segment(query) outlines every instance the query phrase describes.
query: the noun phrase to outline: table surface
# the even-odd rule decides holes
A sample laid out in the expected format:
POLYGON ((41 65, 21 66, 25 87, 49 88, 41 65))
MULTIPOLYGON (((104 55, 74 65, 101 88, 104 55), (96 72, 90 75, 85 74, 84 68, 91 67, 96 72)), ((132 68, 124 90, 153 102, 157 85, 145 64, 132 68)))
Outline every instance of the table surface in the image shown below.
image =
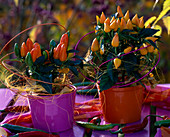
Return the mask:
MULTIPOLYGON (((59 133, 60 137, 83 137, 84 129, 85 128, 80 127, 75 124, 73 125, 73 129, 70 129, 66 131, 59 133)), ((5 107, 12 97, 13 97, 14 93, 7 89, 0 89, 0 109, 4 109, 5 107)), ((129 134, 125 134, 125 137, 148 137, 149 135, 149 123, 146 128, 142 131, 141 131, 134 133, 129 134)), ((93 131, 92 136, 93 137, 115 137, 118 135, 114 135, 112 134, 108 131, 93 131)), ((89 100, 94 98, 94 96, 86 95, 76 95, 76 102, 80 102, 89 100)), ((147 115, 149 114, 150 110, 150 106, 148 105, 144 105, 142 109, 142 119, 147 115)), ((170 118, 170 111, 163 109, 157 108, 157 114, 160 115, 168 115, 170 118)), ((27 99, 22 97, 19 97, 19 98, 15 105, 26 105, 27 103, 27 99)), ((157 133, 155 137, 160 137, 161 135, 160 129, 157 129, 157 133)), ((6 117, 9 117, 15 114, 11 114, 6 117)), ((139 123, 141 122, 139 121, 138 121, 139 123)), ((136 124, 134 123, 133 123, 131 124, 136 124)))

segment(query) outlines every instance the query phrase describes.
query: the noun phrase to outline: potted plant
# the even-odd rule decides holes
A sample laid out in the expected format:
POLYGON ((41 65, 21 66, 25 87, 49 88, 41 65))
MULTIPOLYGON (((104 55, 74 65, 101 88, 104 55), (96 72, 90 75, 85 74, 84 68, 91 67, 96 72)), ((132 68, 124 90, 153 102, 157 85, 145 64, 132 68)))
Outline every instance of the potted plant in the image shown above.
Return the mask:
POLYGON ((7 86, 12 89, 16 88, 20 91, 27 91, 25 92, 28 96, 29 106, 30 106, 32 119, 34 128, 40 129, 49 132, 58 132, 66 130, 73 127, 73 115, 75 100, 76 88, 72 84, 68 76, 73 72, 78 77, 78 72, 77 68, 82 68, 83 66, 82 58, 77 55, 73 55, 73 53, 77 53, 78 51, 72 49, 68 51, 69 39, 69 32, 65 32, 61 37, 58 44, 53 40, 51 40, 49 46, 50 46, 49 50, 45 50, 38 42, 33 43, 29 37, 20 47, 16 42, 14 48, 15 54, 17 58, 12 60, 19 62, 19 65, 24 65, 24 71, 16 75, 16 71, 6 79, 7 86))
POLYGON ((153 86, 156 84, 155 71, 156 73, 155 67, 159 60, 157 57, 158 53, 158 48, 156 44, 160 37, 155 35, 154 34, 160 30, 151 29, 150 25, 144 27, 144 22, 143 17, 139 18, 137 14, 131 19, 129 17, 129 9, 124 16, 121 9, 118 5, 117 11, 111 18, 104 16, 106 15, 102 12, 101 16, 96 16, 97 22, 95 26, 95 37, 91 45, 90 50, 87 55, 85 59, 90 63, 91 67, 88 67, 87 69, 91 77, 94 77, 94 81, 98 81, 97 86, 99 90, 103 113, 106 121, 112 123, 122 123, 122 124, 134 122, 141 119, 141 110, 143 98, 143 92, 145 85, 149 84, 153 86))

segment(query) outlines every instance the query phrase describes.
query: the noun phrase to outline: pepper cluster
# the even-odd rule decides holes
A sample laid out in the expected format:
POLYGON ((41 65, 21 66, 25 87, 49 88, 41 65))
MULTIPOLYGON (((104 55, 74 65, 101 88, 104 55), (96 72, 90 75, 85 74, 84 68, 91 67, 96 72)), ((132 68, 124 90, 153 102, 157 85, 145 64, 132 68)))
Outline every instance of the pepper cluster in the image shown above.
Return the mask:
MULTIPOLYGON (((139 73, 137 73, 137 71, 140 67, 140 65, 145 66, 149 66, 152 68, 155 61, 156 55, 157 57, 158 48, 156 44, 156 41, 158 41, 160 37, 155 35, 158 30, 151 28, 151 24, 150 24, 146 26, 144 24, 144 18, 142 15, 139 19, 137 13, 131 20, 129 16, 129 9, 124 16, 121 9, 119 5, 117 8, 117 12, 111 16, 111 18, 104 16, 106 15, 102 12, 100 16, 96 16, 96 24, 94 27, 96 36, 92 42, 91 47, 91 51, 90 56, 92 60, 95 64, 99 66, 110 59, 114 58, 112 62, 109 62, 104 65, 103 64, 103 68, 107 68, 109 70, 103 69, 103 72, 109 73, 107 74, 113 82, 113 84, 118 81, 118 75, 116 79, 113 78, 113 75, 117 75, 118 71, 122 69, 126 71, 125 74, 127 73, 128 76, 132 75, 136 75, 136 77, 140 77, 139 73), (144 65, 140 63, 141 60, 144 61, 144 65), (136 70, 135 74, 132 72, 136 70), (115 69, 113 73, 112 70, 115 69)), ((104 76, 99 76, 100 79, 104 76)), ((124 81, 124 78, 121 79, 124 81)), ((109 78, 108 81, 110 81, 109 78)))
MULTIPOLYGON (((49 51, 47 50, 42 51, 41 48, 40 44, 36 42, 34 43, 32 42, 30 38, 29 37, 26 41, 26 42, 27 43, 23 42, 20 49, 17 43, 16 42, 14 46, 15 56, 16 54, 17 58, 20 58, 25 59, 25 63, 30 66, 32 66, 35 61, 36 61, 36 59, 42 56, 45 56, 45 60, 46 59, 50 60, 49 51)), ((67 59, 67 55, 68 39, 68 34, 67 33, 63 34, 60 40, 60 42, 56 47, 56 43, 53 40, 49 43, 51 44, 56 48, 52 48, 53 56, 54 59, 59 59, 61 61, 66 61, 67 59)))
MULTIPOLYGON (((53 40, 51 40, 49 45, 50 49, 49 50, 45 50, 41 47, 39 43, 35 42, 34 44, 28 37, 27 41, 22 43, 21 47, 20 49, 17 43, 15 43, 14 48, 15 54, 18 60, 19 60, 27 65, 26 74, 29 77, 50 83, 52 83, 57 82, 56 77, 64 75, 64 79, 63 82, 67 81, 66 80, 66 76, 69 71, 71 71, 77 76, 78 76, 78 72, 77 67, 83 67, 83 58, 77 55, 73 56, 67 54, 73 53, 77 53, 79 51, 73 49, 69 50, 68 51, 69 37, 69 32, 65 32, 61 37, 58 44, 53 40)), ((46 90, 49 93, 53 93, 52 90, 52 85, 47 83, 39 82, 46 90)))

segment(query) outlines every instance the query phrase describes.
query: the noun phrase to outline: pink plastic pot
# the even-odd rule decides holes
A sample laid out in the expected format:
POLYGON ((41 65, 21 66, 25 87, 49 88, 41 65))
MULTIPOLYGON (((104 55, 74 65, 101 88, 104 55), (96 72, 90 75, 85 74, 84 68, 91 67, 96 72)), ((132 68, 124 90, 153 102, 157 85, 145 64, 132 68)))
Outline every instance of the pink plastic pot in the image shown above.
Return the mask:
POLYGON ((32 120, 33 122, 34 128, 40 129, 49 132, 58 132, 63 131, 69 129, 73 127, 73 121, 74 107, 75 101, 76 87, 72 86, 71 87, 73 88, 73 92, 69 93, 62 94, 50 96, 35 96, 29 95, 28 98, 31 111, 32 120))

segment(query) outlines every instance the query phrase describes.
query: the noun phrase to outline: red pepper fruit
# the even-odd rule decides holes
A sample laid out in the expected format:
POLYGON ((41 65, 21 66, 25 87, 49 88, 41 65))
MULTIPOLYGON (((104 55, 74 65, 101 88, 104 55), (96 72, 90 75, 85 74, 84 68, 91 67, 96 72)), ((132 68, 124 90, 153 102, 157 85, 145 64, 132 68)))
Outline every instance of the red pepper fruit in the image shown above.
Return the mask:
POLYGON ((122 127, 124 128, 120 128, 122 129, 122 133, 132 133, 143 130, 147 125, 148 124, 148 120, 146 116, 143 120, 144 121, 140 124, 133 125, 122 127))
POLYGON ((29 37, 26 42, 26 44, 29 52, 30 51, 31 51, 33 47, 33 43, 29 37))
POLYGON ((28 132, 25 132, 19 133, 16 135, 14 136, 19 137, 59 137, 59 135, 55 135, 46 133, 45 132, 37 131, 32 131, 28 132))
POLYGON ((38 49, 37 48, 33 48, 30 53, 31 53, 31 56, 34 63, 37 58, 38 54, 38 49))
POLYGON ((62 44, 61 43, 57 45, 58 46, 54 48, 53 53, 53 58, 55 59, 59 59, 59 57, 61 49, 62 44))
POLYGON ((68 44, 68 34, 66 33, 61 36, 60 43, 65 44, 67 50, 68 44))
POLYGON ((59 56, 60 61, 66 61, 67 57, 67 46, 66 48, 65 44, 62 44, 60 51, 59 56))
POLYGON ((42 56, 41 51, 41 49, 39 43, 35 43, 32 45, 34 46, 32 47, 37 49, 37 58, 41 56, 42 56))
POLYGON ((23 42, 21 46, 21 51, 20 49, 21 55, 21 57, 25 57, 28 51, 28 50, 26 46, 25 42, 23 42))

